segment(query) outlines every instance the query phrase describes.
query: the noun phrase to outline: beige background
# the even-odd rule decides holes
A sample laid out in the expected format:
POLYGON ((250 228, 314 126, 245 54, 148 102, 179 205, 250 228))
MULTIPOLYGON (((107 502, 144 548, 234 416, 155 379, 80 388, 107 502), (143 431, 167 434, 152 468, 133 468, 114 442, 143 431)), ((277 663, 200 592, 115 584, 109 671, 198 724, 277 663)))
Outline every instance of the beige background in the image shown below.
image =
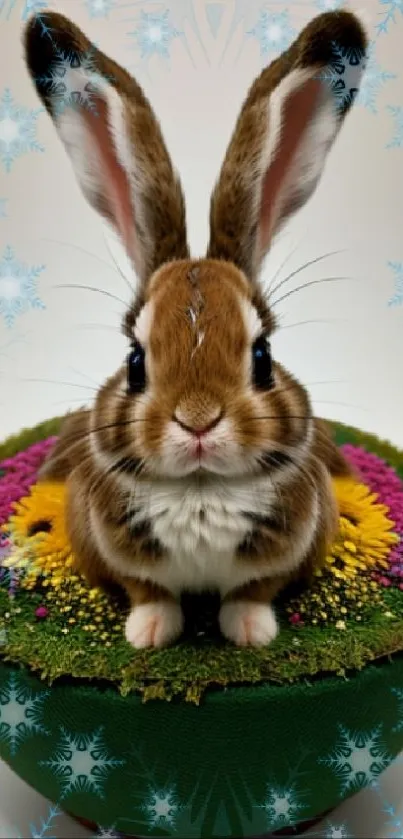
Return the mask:
MULTIPOLYGON (((315 197, 276 244, 264 268, 263 281, 268 284, 280 267, 279 280, 322 253, 344 251, 292 278, 289 288, 323 277, 348 276, 348 281, 312 285, 283 301, 279 308, 281 328, 273 344, 277 356, 308 385, 318 412, 372 430, 403 446, 403 396, 401 363, 403 352, 403 259, 403 5, 401 0, 364 0, 352 5, 365 19, 373 45, 372 58, 362 92, 336 144, 315 197)), ((0 0, 0 327, 0 437, 92 399, 94 387, 119 364, 126 349, 118 328, 130 292, 116 265, 125 272, 130 284, 135 282, 118 243, 82 199, 66 156, 44 111, 33 118, 33 138, 44 150, 29 150, 14 159, 7 173, 3 156, 16 120, 4 111, 4 88, 9 88, 17 107, 34 111, 40 106, 23 65, 21 42, 22 21, 37 0, 0 0), (21 277, 5 249, 10 247, 21 265, 42 267, 34 294, 46 308, 29 308, 5 323, 5 296, 21 288, 21 277), (65 284, 90 285, 122 298, 122 303, 91 291, 58 287, 65 284)), ((171 153, 181 173, 187 196, 190 237, 195 254, 202 254, 207 238, 208 199, 242 99, 253 78, 286 40, 320 9, 341 5, 335 0, 274 0, 265 4, 256 0, 168 0, 162 3, 149 0, 56 0, 47 4, 71 16, 109 54, 134 72, 158 112, 171 153)), ((379 794, 368 790, 340 811, 319 835, 337 839, 347 836, 403 836, 401 795, 402 775, 399 763, 383 777, 379 794)), ((0 836, 27 835, 47 812, 47 803, 30 791, 0 763, 0 836)), ((61 816, 50 832, 59 837, 84 835, 61 816)))

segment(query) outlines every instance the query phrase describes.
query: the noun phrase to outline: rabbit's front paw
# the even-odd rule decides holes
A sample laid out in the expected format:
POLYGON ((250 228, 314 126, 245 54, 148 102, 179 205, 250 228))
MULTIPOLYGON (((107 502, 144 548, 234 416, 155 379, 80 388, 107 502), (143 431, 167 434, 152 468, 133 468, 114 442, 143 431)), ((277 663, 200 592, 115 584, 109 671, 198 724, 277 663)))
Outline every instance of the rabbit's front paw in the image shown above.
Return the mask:
POLYGON ((223 604, 220 611, 219 621, 222 634, 238 646, 261 646, 268 645, 276 636, 278 632, 278 627, 274 612, 270 605, 249 601, 233 600, 223 604))
POLYGON ((177 602, 162 600, 136 606, 132 609, 126 621, 125 634, 127 641, 134 647, 138 649, 149 647, 164 647, 171 643, 181 634, 183 627, 183 616, 181 608, 177 602))

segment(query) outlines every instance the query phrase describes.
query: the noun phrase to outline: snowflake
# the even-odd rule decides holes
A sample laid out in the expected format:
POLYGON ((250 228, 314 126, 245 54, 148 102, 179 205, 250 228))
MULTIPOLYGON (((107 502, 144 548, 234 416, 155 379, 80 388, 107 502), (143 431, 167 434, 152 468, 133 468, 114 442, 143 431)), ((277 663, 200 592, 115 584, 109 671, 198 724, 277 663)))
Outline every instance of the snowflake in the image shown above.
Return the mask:
POLYGON ((172 40, 182 34, 172 26, 169 19, 170 14, 169 9, 159 14, 141 12, 141 17, 138 29, 128 33, 135 37, 141 50, 141 57, 145 58, 154 54, 158 54, 165 58, 169 58, 169 47, 172 40))
POLYGON ((88 13, 92 18, 103 17, 108 17, 109 13, 115 6, 115 0, 85 0, 85 4, 87 8, 88 13))
POLYGON ((340 724, 339 728, 340 736, 340 743, 336 747, 333 753, 326 758, 322 758, 319 762, 333 770, 340 781, 342 793, 345 794, 353 792, 371 783, 388 765, 390 761, 390 757, 383 747, 381 741, 381 726, 368 733, 351 732, 340 724))
POLYGON ((394 831, 399 830, 399 834, 393 833, 396 839, 400 839, 403 835, 403 823, 395 807, 388 802, 383 802, 382 812, 389 817, 386 826, 394 831))
POLYGON ((6 207, 7 199, 4 198, 0 198, 0 218, 4 218, 7 216, 6 207))
POLYGON ((176 789, 173 787, 161 790, 150 788, 147 798, 143 805, 143 809, 147 815, 151 827, 172 827, 174 824, 179 811, 179 807, 176 789))
POLYGON ((326 827, 326 831, 323 835, 323 839, 350 839, 351 835, 349 832, 346 824, 335 824, 327 821, 326 827))
POLYGON ((30 267, 16 259, 12 248, 7 246, 0 264, 0 313, 4 318, 7 326, 11 328, 17 315, 24 313, 30 308, 39 309, 44 309, 45 305, 37 295, 37 278, 44 269, 44 265, 30 267))
POLYGON ((48 695, 48 691, 35 695, 23 684, 19 683, 17 675, 12 673, 5 685, 0 688, 0 739, 8 745, 11 755, 15 755, 18 748, 27 737, 36 733, 48 734, 47 730, 42 726, 41 717, 44 701, 48 695))
POLYGON ((316 0, 316 6, 319 10, 323 12, 332 11, 337 9, 345 5, 343 0, 316 0))
POLYGON ((48 3, 44 0, 25 0, 22 12, 22 18, 25 22, 33 14, 43 10, 48 7, 48 3))
POLYGON ((297 797, 296 792, 294 787, 285 788, 275 787, 268 787, 266 800, 263 805, 268 817, 270 829, 281 827, 286 827, 294 823, 299 816, 301 805, 297 797))
POLYGON ((260 43, 260 47, 261 55, 265 57, 272 53, 280 53, 287 49, 294 38, 296 33, 290 22, 288 9, 281 12, 273 13, 264 9, 261 10, 259 19, 254 28, 248 31, 247 35, 255 37, 260 43))
POLYGON ((109 756, 102 739, 102 727, 91 734, 72 734, 62 727, 61 732, 61 742, 53 758, 45 761, 41 761, 41 765, 46 766, 53 770, 60 781, 63 798, 74 791, 92 793, 103 797, 103 788, 109 772, 114 768, 122 765, 123 761, 114 759, 109 756))
POLYGON ((319 74, 318 78, 329 84, 335 97, 338 109, 342 111, 347 106, 351 104, 358 92, 362 74, 365 68, 366 58, 365 54, 362 50, 341 48, 337 43, 332 43, 333 59, 331 64, 319 74))
POLYGON ((391 140, 387 145, 387 148, 394 148, 403 146, 403 107, 399 106, 388 106, 388 109, 392 116, 394 120, 395 124, 395 131, 394 135, 391 140))
MULTIPOLYGON (((399 688, 392 689, 392 693, 397 697, 399 705, 399 722, 393 730, 395 732, 399 732, 403 731, 403 690, 399 688)), ((403 263, 400 263, 401 281, 400 279, 401 285, 400 302, 403 302, 403 263)))
POLYGON ((97 832, 94 837, 94 839, 120 839, 122 835, 115 831, 114 825, 111 827, 99 827, 97 832))
MULTIPOLYGON (((394 295, 390 298, 388 302, 388 306, 392 306, 399 305, 403 303, 403 262, 395 262, 389 261, 388 264, 389 268, 394 272, 395 276, 395 280, 396 286, 394 295)), ((402 700, 403 698, 403 691, 402 693, 402 700)), ((402 724, 402 731, 403 729, 403 722, 402 724)))
POLYGON ((12 165, 17 158, 31 151, 44 151, 43 147, 38 142, 36 138, 36 119, 43 109, 30 110, 16 104, 10 90, 6 87, 0 100, 0 156, 6 171, 10 172, 12 165))
POLYGON ((388 33, 388 29, 390 22, 395 23, 396 21, 395 13, 400 12, 403 16, 403 0, 380 0, 380 4, 386 7, 384 12, 379 13, 382 18, 381 22, 378 24, 377 28, 378 34, 384 33, 388 33))
POLYGON ((36 77, 37 84, 46 90, 46 93, 52 97, 52 106, 56 113, 61 114, 66 108, 80 106, 96 113, 94 95, 96 91, 96 83, 99 78, 94 61, 93 49, 82 55, 74 51, 66 52, 55 49, 55 58, 46 75, 36 77))
POLYGON ((356 102, 369 110, 373 113, 377 113, 376 101, 377 97, 381 90, 383 85, 388 81, 396 78, 396 74, 387 72, 382 70, 376 59, 375 50, 375 44, 371 43, 367 52, 367 62, 365 71, 357 98, 356 102))
POLYGON ((41 818, 41 824, 39 828, 35 827, 31 822, 30 827, 30 833, 31 839, 45 839, 45 835, 47 839, 57 839, 54 837, 46 836, 49 830, 52 826, 52 822, 60 815, 60 810, 56 807, 50 804, 48 814, 46 819, 41 818))

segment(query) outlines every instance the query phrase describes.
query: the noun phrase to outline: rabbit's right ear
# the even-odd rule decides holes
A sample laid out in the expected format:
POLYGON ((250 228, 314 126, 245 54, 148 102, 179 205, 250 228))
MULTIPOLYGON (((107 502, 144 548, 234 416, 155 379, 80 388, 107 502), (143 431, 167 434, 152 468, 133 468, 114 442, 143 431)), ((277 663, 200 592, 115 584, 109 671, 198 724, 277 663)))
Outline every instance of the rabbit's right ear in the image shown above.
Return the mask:
POLYGON ((188 257, 184 200, 179 180, 174 170, 156 118, 141 88, 127 72, 92 45, 81 31, 61 14, 44 12, 30 19, 25 32, 25 49, 26 63, 39 95, 46 107, 69 156, 84 195, 92 206, 110 221, 120 235, 141 281, 145 282, 155 270, 167 261, 188 257))
POLYGON ((346 10, 321 14, 307 26, 288 50, 263 71, 252 86, 241 111, 211 200, 209 257, 231 261, 241 269, 251 281, 255 280, 273 237, 283 224, 312 194, 322 173, 327 154, 354 99, 365 67, 366 36, 357 18, 346 10))

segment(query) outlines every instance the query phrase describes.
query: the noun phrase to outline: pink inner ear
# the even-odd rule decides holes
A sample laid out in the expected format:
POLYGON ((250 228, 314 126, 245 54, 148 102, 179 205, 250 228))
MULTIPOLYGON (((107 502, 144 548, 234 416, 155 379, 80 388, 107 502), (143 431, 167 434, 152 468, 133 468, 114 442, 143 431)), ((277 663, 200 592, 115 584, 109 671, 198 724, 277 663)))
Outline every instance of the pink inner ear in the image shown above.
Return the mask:
POLYGON ((286 186, 286 181, 296 153, 317 107, 322 90, 322 85, 319 79, 312 79, 305 82, 302 87, 292 92, 284 102, 281 118, 281 127, 278 138, 278 147, 275 151, 273 159, 264 177, 262 187, 260 214, 260 243, 262 252, 266 252, 274 230, 278 223, 280 214, 288 215, 293 209, 286 201, 283 207, 281 200, 281 192, 286 186))
POLYGON ((102 211, 106 212, 118 231, 124 243, 129 256, 135 261, 134 246, 135 231, 134 222, 134 212, 131 199, 129 182, 125 172, 118 160, 115 146, 108 122, 108 111, 107 104, 100 96, 94 100, 95 106, 94 111, 84 110, 83 117, 91 137, 96 144, 99 155, 99 162, 102 167, 99 180, 103 187, 103 194, 99 197, 102 201, 102 211))

